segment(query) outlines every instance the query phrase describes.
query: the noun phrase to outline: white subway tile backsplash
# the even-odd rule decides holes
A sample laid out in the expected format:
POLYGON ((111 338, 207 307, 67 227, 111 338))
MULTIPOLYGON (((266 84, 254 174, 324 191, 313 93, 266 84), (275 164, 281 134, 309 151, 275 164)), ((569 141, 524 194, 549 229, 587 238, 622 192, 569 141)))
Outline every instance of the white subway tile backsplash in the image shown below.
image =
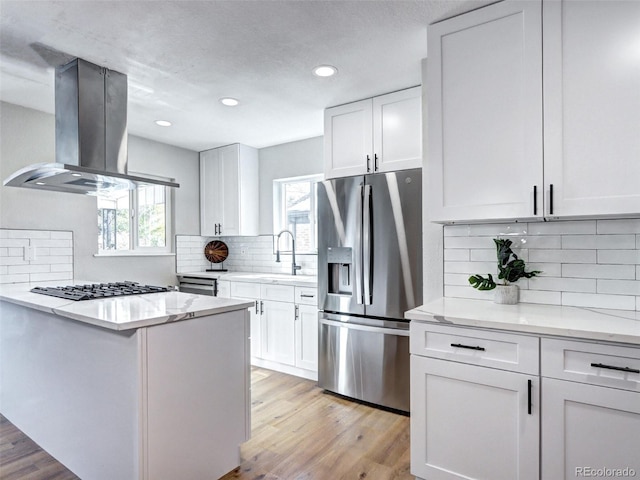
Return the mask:
POLYGON ((555 291, 531 290, 519 289, 519 301, 523 303, 545 304, 556 305, 561 305, 561 292, 555 291))
POLYGON ((640 280, 617 280, 597 279, 597 293, 628 295, 635 295, 640 296, 640 280))
POLYGON ((493 237, 514 236, 519 236, 526 235, 527 223, 507 223, 505 224, 477 224, 469 225, 469 236, 489 236, 493 237))
POLYGON ((532 249, 558 249, 562 248, 562 241, 563 237, 556 235, 550 235, 546 236, 526 236, 522 245, 523 248, 532 249))
POLYGON ((464 248, 468 249, 473 248, 495 248, 495 245, 491 237, 445 237, 444 242, 444 249, 464 248))
POLYGON ((594 294, 577 293, 567 292, 562 292, 562 305, 582 307, 628 310, 634 310, 636 305, 635 297, 622 295, 594 294))
POLYGON ((615 265, 593 264, 562 264, 562 277, 585 278, 623 279, 635 279, 635 270, 633 265, 615 265))
POLYGON ((497 274, 497 262, 444 262, 444 273, 451 273, 479 274, 484 275, 488 273, 497 274))
POLYGON ((590 221, 570 221, 548 222, 534 222, 529 224, 528 235, 553 235, 576 234, 596 234, 596 223, 595 219, 590 221))
POLYGON ((571 305, 597 308, 640 309, 640 219, 559 221, 506 224, 464 225, 444 226, 444 273, 445 295, 466 298, 479 298, 479 293, 466 285, 468 274, 497 273, 493 238, 507 236, 514 241, 514 252, 527 263, 527 270, 541 270, 540 274, 532 279, 519 281, 522 302, 571 305))
POLYGON ((474 288, 470 286, 451 286, 445 285, 444 292, 446 297, 463 298, 475 299, 492 300, 494 293, 493 291, 481 291, 474 288))
POLYGON ((561 264, 557 263, 531 262, 527 262, 527 271, 535 270, 541 272, 537 275, 543 277, 547 276, 558 277, 562 276, 561 264))
POLYGON ((461 286, 468 286, 470 285, 468 281, 469 276, 468 274, 446 273, 444 275, 444 285, 461 286))
POLYGON ((20 230, 0 229, 0 266, 0 283, 12 283, 47 280, 69 280, 73 278, 73 233, 69 231, 20 230))
POLYGON ((562 249, 558 250, 534 249, 530 251, 529 260, 532 262, 559 263, 574 263, 591 264, 596 263, 596 250, 566 250, 562 249))
POLYGON ((529 280, 529 290, 539 290, 554 291, 558 292, 562 291, 586 293, 596 293, 596 279, 569 278, 549 277, 534 277, 529 280))
POLYGON ((626 234, 630 233, 635 234, 640 234, 640 219, 618 219, 614 220, 597 220, 597 234, 626 234))
POLYGON ((597 258, 597 262, 601 264, 640 264, 640 250, 634 250, 598 250, 597 258))

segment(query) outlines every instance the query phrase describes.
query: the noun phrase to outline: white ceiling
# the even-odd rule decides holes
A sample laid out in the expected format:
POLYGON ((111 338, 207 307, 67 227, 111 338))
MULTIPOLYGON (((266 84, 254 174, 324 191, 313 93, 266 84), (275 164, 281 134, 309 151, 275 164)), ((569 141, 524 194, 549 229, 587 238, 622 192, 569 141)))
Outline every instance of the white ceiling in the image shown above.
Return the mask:
POLYGON ((54 67, 78 57, 128 75, 129 133, 197 151, 237 142, 258 148, 323 135, 323 108, 421 84, 421 59, 426 57, 426 24, 487 4, 494 0, 352 1, 327 0, 195 1, 90 1, 82 0, 60 1, 0 0, 0 100, 53 113, 54 67), (323 79, 312 74, 313 66, 330 63, 338 68, 338 76, 323 79), (218 100, 227 95, 241 100, 238 108, 223 107, 218 100), (157 118, 174 122, 170 129, 154 125, 157 118))

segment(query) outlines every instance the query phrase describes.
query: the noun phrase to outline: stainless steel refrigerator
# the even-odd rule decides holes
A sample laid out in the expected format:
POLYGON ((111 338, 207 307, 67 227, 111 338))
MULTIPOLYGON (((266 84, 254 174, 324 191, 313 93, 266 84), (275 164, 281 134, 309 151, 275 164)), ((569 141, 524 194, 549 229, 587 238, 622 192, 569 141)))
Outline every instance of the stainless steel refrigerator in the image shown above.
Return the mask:
POLYGON ((404 312, 422 304, 422 169, 395 172, 334 179, 321 182, 318 187, 318 277, 319 319, 319 385, 326 390, 374 404, 402 411, 409 412, 409 322, 404 320, 404 312))

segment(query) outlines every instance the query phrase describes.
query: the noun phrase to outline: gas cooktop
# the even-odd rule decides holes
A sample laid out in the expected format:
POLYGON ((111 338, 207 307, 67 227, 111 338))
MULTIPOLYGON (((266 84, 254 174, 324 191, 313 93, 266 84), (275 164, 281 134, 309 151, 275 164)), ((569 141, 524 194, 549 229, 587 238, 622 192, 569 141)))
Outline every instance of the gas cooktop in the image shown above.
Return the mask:
POLYGON ((122 282, 90 284, 54 287, 36 287, 30 290, 32 292, 76 301, 130 295, 136 295, 150 293, 166 292, 171 289, 165 287, 146 285, 141 285, 135 282, 126 281, 122 282))

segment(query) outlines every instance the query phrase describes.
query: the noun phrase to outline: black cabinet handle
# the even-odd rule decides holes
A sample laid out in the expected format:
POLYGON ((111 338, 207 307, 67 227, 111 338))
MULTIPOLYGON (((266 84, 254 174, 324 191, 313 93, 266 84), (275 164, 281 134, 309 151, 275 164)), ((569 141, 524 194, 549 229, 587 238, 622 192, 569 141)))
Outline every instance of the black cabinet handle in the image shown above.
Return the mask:
POLYGON ((640 370, 639 369, 635 369, 628 367, 620 367, 608 365, 600 363, 591 363, 591 366, 597 368, 601 368, 619 371, 630 373, 635 373, 640 374, 640 370))
POLYGON ((537 185, 534 185, 533 188, 533 214, 534 216, 537 215, 537 185))
POLYGON ((552 215, 553 215, 553 184, 550 184, 549 189, 549 198, 550 202, 549 209, 549 214, 552 215))
POLYGON ((257 299, 255 302, 255 311, 256 315, 259 314, 258 303, 257 299))
POLYGON ((532 381, 530 378, 528 381, 528 404, 527 411, 530 416, 532 413, 532 381))
POLYGON ((263 301, 260 301, 260 313, 262 316, 263 312, 263 301))
POLYGON ((377 154, 374 154, 374 172, 377 172, 378 170, 378 158, 377 154))
POLYGON ((452 347, 468 349, 480 351, 485 351, 485 349, 484 347, 476 346, 470 346, 456 343, 452 343, 451 345, 452 347))
POLYGON ((300 294, 301 298, 313 298, 316 296, 314 295, 304 294, 300 294))
POLYGON ((367 172, 369 173, 371 171, 370 166, 370 156, 368 155, 366 156, 367 164, 367 172))
POLYGON ((222 227, 221 223, 219 224, 218 225, 218 234, 221 235, 222 233, 222 227))

